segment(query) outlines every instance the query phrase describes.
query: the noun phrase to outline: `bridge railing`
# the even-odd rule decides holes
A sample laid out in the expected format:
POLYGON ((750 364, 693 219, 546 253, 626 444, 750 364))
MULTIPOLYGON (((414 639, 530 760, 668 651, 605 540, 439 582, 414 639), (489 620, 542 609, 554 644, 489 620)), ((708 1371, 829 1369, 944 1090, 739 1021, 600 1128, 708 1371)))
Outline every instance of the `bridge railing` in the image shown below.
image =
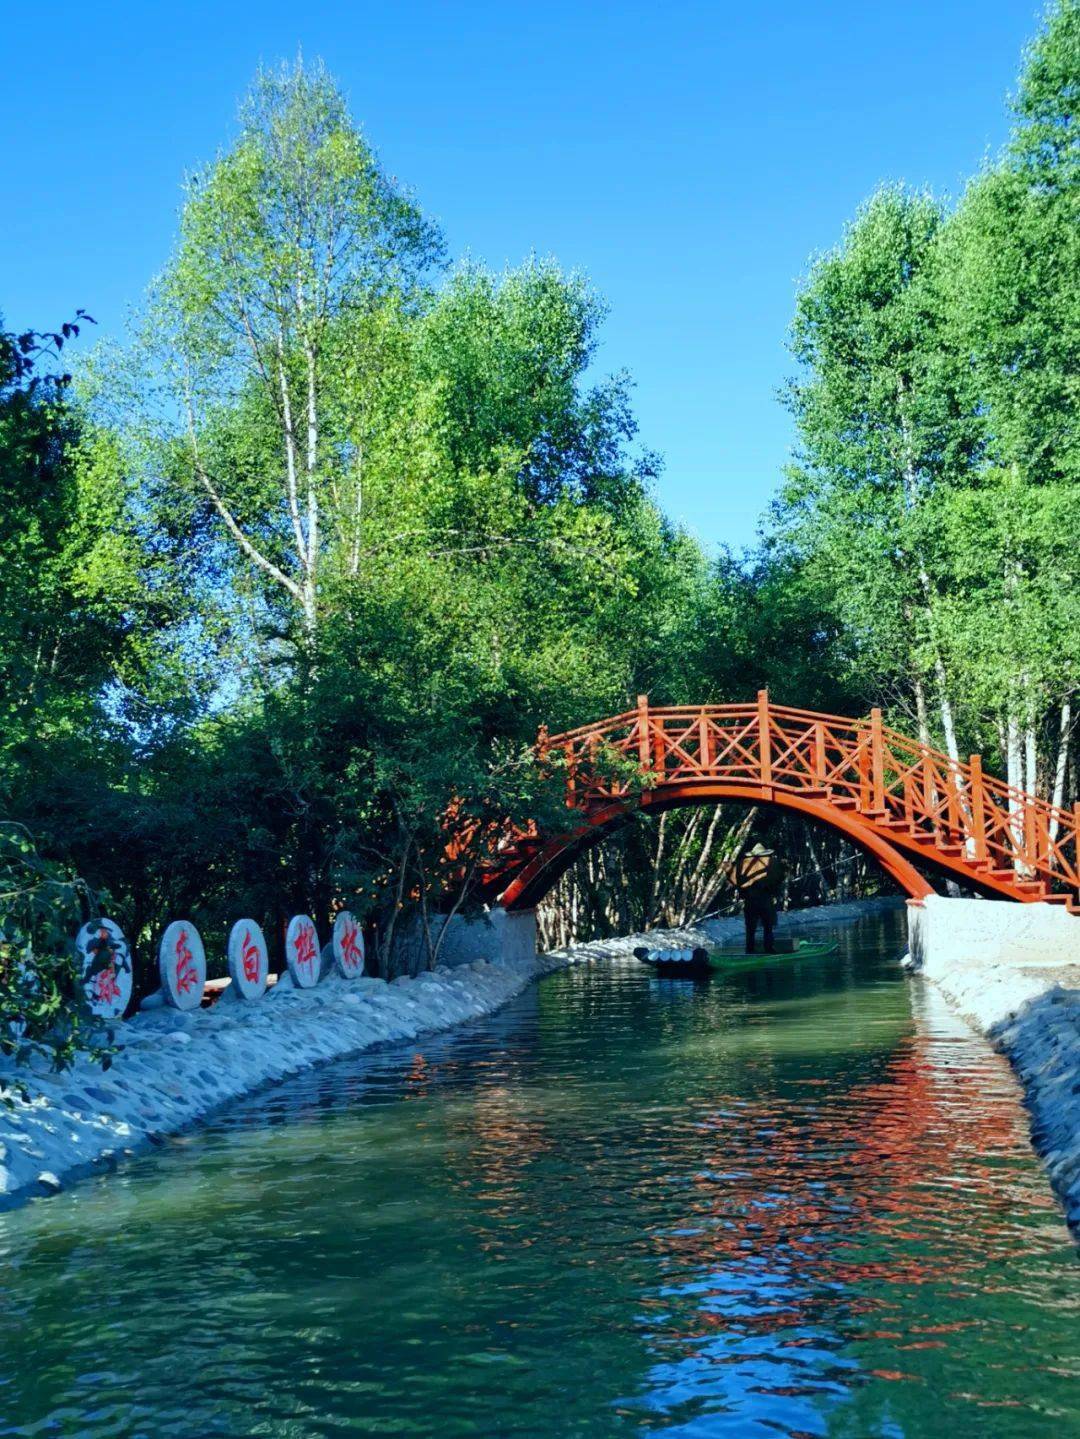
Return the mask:
POLYGON ((895 835, 996 879, 1010 879, 1019 892, 1038 886, 1080 888, 1077 852, 1078 815, 1076 808, 1062 809, 985 773, 979 755, 963 763, 883 725, 879 709, 860 720, 776 706, 763 691, 755 703, 719 706, 651 707, 643 696, 635 709, 559 735, 541 737, 540 753, 560 751, 565 759, 569 802, 575 809, 628 797, 634 785, 623 775, 611 775, 600 760, 607 751, 635 760, 645 781, 653 786, 709 780, 786 790, 824 799, 895 835))

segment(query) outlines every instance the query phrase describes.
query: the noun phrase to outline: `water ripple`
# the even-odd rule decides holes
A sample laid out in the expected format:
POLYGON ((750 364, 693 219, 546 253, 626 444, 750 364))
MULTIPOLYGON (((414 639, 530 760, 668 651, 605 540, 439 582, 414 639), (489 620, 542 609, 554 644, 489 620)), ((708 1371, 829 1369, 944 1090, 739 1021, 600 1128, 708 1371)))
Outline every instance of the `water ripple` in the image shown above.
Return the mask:
POLYGON ((551 979, 498 1015, 455 1034, 341 1063, 263 1093, 205 1132, 181 1139, 109 1177, 0 1218, 0 1436, 467 1435, 878 1436, 1059 1436, 1077 1422, 1078 1262, 1029 1146, 1024 1113, 1008 1066, 894 965, 901 939, 892 920, 852 930, 835 961, 699 985, 659 980, 633 965, 592 966, 551 979))

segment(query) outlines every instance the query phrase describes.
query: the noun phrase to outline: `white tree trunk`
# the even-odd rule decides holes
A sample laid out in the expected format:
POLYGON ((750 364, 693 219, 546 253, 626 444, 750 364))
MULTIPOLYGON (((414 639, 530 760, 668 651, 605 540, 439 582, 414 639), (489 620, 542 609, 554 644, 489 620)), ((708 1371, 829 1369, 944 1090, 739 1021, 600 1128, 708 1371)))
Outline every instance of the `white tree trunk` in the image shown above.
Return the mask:
POLYGON ((278 370, 282 431, 286 464, 286 484, 287 500, 301 573, 305 574, 307 565, 307 548, 300 515, 298 496, 298 473, 296 443, 290 390, 285 363, 284 335, 279 331, 278 348, 278 370))
POLYGON ((1022 672, 1020 678, 1020 686, 1024 717, 1024 727, 1023 740, 1024 744, 1021 786, 1028 794, 1038 795, 1038 754, 1035 707, 1031 691, 1030 677, 1027 672, 1022 672))
POLYGON ((312 344, 306 344, 305 349, 307 376, 307 442, 306 457, 307 557, 304 605, 305 619, 309 640, 313 637, 316 624, 317 598, 317 576, 319 545, 319 506, 317 484, 318 446, 318 421, 316 355, 312 344))
MULTIPOLYGON (((934 671, 938 692, 938 699, 947 756, 955 767, 959 761, 959 753, 953 709, 949 697, 946 670, 935 632, 934 615, 934 591, 928 568, 922 553, 917 550, 914 557, 927 617, 934 656, 934 671)), ((910 515, 918 508, 919 492, 913 443, 909 425, 904 415, 906 388, 901 378, 899 386, 899 402, 904 452, 903 477, 905 505, 910 515)), ((954 768, 954 781, 959 794, 961 787, 960 777, 954 768)))
POLYGON ((959 753, 953 709, 947 691, 944 665, 939 655, 935 655, 935 672, 939 693, 939 704, 943 733, 947 755, 954 766, 959 764, 959 753))
POLYGON ((1037 736, 1034 724, 1029 722, 1025 729, 1025 778, 1024 787, 1027 792, 1034 796, 1038 796, 1038 769, 1037 736))
MULTIPOLYGON (((934 668, 938 691, 939 710, 952 780, 956 790, 962 815, 964 811, 963 781, 959 768, 959 754, 953 710, 947 692, 944 665, 939 655, 935 653, 934 668)), ((920 745, 930 749, 930 737, 926 697, 921 677, 915 676, 915 694, 920 745)), ((946 881, 946 891, 952 897, 958 897, 961 891, 957 881, 950 879, 946 881)), ((965 844, 970 854, 974 852, 974 842, 970 835, 965 844)), ((931 801, 936 807, 938 800, 936 787, 931 794, 931 801)))
POLYGON ((920 676, 916 674, 914 681, 914 689, 919 743, 925 748, 930 748, 930 735, 925 690, 920 676))
POLYGON ((1068 761, 1071 726, 1071 696, 1067 696, 1062 700, 1060 716, 1058 750, 1056 759, 1052 799, 1053 811, 1050 822, 1049 835, 1051 845, 1056 841, 1060 828, 1060 812, 1064 799, 1064 792, 1068 761))
POLYGON ((1006 723, 1006 750, 1007 780, 1010 790, 1009 799, 1010 829, 1012 840, 1014 872, 1020 876, 1023 869, 1020 859, 1023 841, 1023 808, 1018 792, 1023 790, 1022 758, 1020 728, 1014 707, 1010 707, 1006 723))

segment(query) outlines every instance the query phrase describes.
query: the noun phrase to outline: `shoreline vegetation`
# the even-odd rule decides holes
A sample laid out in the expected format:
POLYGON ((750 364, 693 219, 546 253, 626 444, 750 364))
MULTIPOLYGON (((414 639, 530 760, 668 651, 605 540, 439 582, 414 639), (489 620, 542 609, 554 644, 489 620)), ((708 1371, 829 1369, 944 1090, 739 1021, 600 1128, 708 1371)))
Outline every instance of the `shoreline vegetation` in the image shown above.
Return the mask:
MULTIPOLYGON (((641 693, 657 704, 724 703, 767 689, 784 704, 844 715, 882 706, 887 720, 957 760, 977 751, 1011 783, 1067 808, 1080 792, 1074 699, 1080 653, 1080 590, 1073 534, 1080 484, 1076 375, 1080 374, 1080 0, 1055 0, 1022 60, 1009 141, 952 203, 898 184, 882 185, 811 264, 794 300, 788 406, 796 448, 751 552, 712 554, 662 511, 661 460, 637 432, 630 375, 598 371, 606 303, 584 276, 537 257, 499 273, 452 259, 422 201, 388 173, 322 64, 290 63, 256 75, 230 144, 186 181, 175 244, 125 335, 89 346, 85 311, 53 332, 0 333, 0 1058, 18 1071, 114 1063, 83 1009, 69 940, 89 916, 109 914, 130 940, 136 1005, 156 984, 153 941, 176 915, 189 916, 218 958, 237 914, 260 915, 277 971, 288 917, 309 914, 320 934, 343 908, 359 917, 380 978, 399 978, 402 932, 421 933, 421 968, 436 968, 435 915, 477 912, 476 857, 447 854, 446 815, 482 834, 509 823, 567 827, 564 774, 541 774, 532 748, 541 725, 555 733, 622 709, 641 693)), ((887 881, 838 836, 768 812, 716 806, 633 819, 570 869, 540 908, 541 945, 550 948, 667 927, 725 904, 724 868, 741 844, 764 836, 789 859, 789 906, 887 894, 887 881)))

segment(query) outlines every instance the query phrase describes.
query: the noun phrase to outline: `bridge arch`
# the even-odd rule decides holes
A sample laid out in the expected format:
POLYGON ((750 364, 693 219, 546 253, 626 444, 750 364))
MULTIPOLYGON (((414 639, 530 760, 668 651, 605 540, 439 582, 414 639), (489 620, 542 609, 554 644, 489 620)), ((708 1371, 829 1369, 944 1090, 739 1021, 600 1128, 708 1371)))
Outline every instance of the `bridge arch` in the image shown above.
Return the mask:
POLYGON ((514 877, 499 900, 506 909, 534 908, 576 860, 635 810, 656 814, 670 808, 727 802, 774 806, 837 829, 879 863, 909 897, 922 899, 934 889, 899 851, 876 835, 844 820, 822 803, 780 791, 767 795, 751 786, 709 781, 668 788, 658 797, 646 791, 637 803, 616 802, 592 815, 586 825, 548 841, 514 877))
POLYGON ((505 834, 484 878, 484 891, 510 910, 533 907, 581 853, 635 811, 656 812, 679 806, 727 801, 777 807, 833 828, 874 858, 908 896, 919 899, 935 891, 923 871, 950 878, 988 897, 1069 902, 1077 895, 1077 816, 984 774, 978 755, 961 764, 884 726, 879 710, 857 720, 775 706, 763 690, 755 704, 689 707, 651 707, 643 696, 635 709, 558 736, 540 735, 540 756, 560 755, 567 775, 567 803, 577 820, 560 833, 542 835, 533 827, 505 834), (626 778, 626 760, 633 762, 634 779, 626 778))

